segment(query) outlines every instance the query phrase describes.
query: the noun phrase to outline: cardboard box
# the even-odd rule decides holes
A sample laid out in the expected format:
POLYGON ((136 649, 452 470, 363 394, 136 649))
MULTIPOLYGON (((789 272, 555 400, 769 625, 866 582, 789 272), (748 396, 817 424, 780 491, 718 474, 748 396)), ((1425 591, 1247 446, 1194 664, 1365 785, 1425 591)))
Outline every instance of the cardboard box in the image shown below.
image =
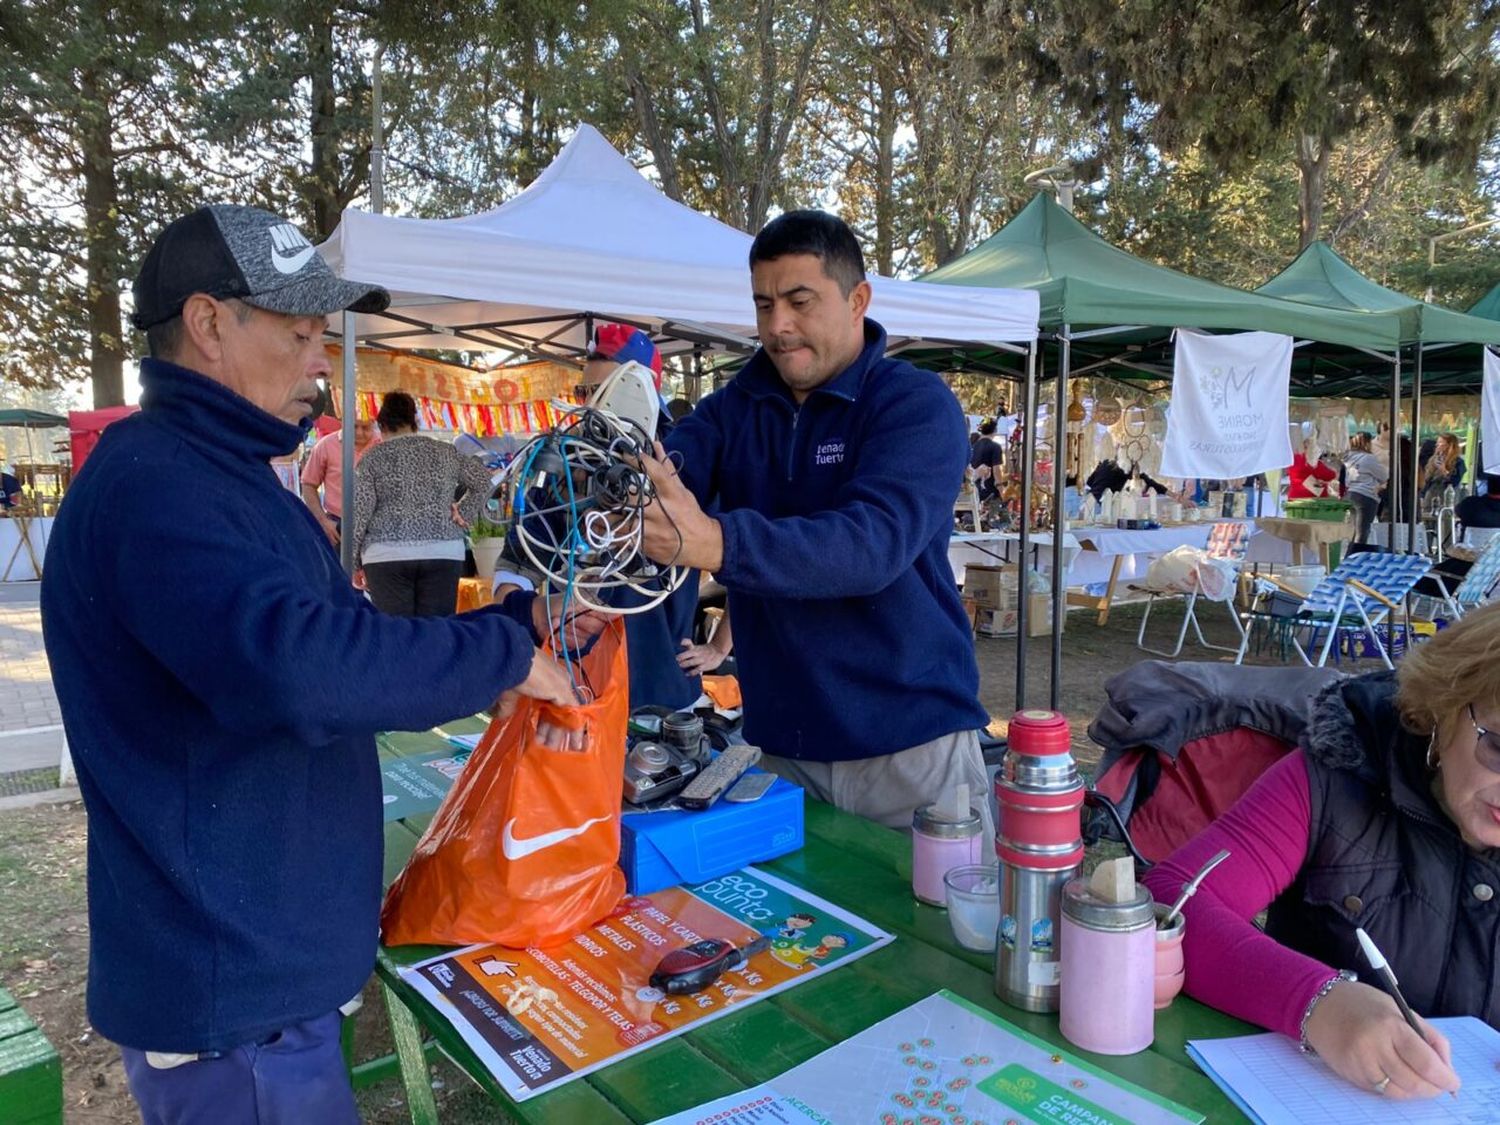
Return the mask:
POLYGON ((802 848, 804 840, 803 789, 779 777, 759 801, 735 804, 721 799, 705 811, 626 813, 621 819, 621 851, 619 863, 631 894, 643 895, 675 885, 699 883, 802 848))
MULTIPOLYGON (((977 632, 986 636, 1016 636, 1018 629, 1019 609, 991 609, 979 608, 977 632)), ((1052 633, 1051 614, 1051 598, 1046 593, 1031 594, 1028 609, 1028 637, 1050 637, 1052 633)), ((1060 630, 1065 628, 1066 613, 1059 624, 1060 630)))
POLYGON ((1015 564, 999 565, 970 564, 966 566, 963 594, 982 609, 1006 609, 1015 607, 1019 577, 1018 569, 1015 564))

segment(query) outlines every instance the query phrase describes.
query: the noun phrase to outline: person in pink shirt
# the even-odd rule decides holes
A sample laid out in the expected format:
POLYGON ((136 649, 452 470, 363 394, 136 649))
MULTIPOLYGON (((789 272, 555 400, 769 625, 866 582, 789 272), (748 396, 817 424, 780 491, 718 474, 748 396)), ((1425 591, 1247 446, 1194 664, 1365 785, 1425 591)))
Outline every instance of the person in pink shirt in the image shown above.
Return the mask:
MULTIPOLYGON (((332 543, 336 546, 340 543, 342 511, 342 432, 336 431, 324 436, 315 443, 301 476, 302 497, 332 543), (322 489, 321 501, 319 495, 320 485, 322 489)), ((355 418, 354 439, 356 465, 366 452, 381 441, 373 421, 355 418)))
POLYGON ((1279 761, 1226 813, 1146 875, 1145 881, 1159 902, 1175 901, 1183 884, 1221 847, 1231 852, 1186 906, 1186 991, 1204 1003, 1296 1039, 1348 1081, 1395 1098, 1429 1097, 1459 1087, 1446 1038, 1421 1019, 1422 1036, 1411 1030, 1358 951, 1355 928, 1363 927, 1387 958, 1410 1005, 1422 1017, 1473 1015, 1500 1029, 1500 988, 1496 988, 1496 957, 1500 944, 1500 602, 1474 611, 1405 657, 1397 670, 1338 681, 1318 695, 1301 748, 1279 761), (1262 911, 1268 912, 1264 931, 1255 924, 1262 911))

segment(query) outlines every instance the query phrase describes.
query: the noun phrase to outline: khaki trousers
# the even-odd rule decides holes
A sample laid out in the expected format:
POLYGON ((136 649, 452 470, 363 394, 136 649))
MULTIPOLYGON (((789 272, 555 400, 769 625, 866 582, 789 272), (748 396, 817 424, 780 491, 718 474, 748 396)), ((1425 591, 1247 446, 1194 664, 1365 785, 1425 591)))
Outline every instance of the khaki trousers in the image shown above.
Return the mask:
POLYGON ((971 803, 981 810, 985 841, 983 853, 987 860, 994 855, 994 826, 988 789, 988 777, 975 730, 956 732, 904 750, 869 759, 831 762, 809 761, 764 755, 758 765, 800 786, 817 799, 885 826, 911 831, 913 811, 921 805, 940 801, 958 783, 968 783, 971 803))

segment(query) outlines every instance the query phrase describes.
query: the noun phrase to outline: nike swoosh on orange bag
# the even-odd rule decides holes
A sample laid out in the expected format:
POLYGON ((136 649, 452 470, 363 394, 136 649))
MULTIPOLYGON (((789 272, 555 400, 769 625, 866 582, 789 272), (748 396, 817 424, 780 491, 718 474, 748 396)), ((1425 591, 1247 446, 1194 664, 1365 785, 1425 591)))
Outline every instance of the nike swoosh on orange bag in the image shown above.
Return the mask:
POLYGON ((564 828, 530 837, 518 838, 514 836, 515 817, 506 822, 502 832, 502 852, 508 860, 515 861, 579 835, 594 825, 612 819, 611 814, 588 820, 577 826, 564 828))

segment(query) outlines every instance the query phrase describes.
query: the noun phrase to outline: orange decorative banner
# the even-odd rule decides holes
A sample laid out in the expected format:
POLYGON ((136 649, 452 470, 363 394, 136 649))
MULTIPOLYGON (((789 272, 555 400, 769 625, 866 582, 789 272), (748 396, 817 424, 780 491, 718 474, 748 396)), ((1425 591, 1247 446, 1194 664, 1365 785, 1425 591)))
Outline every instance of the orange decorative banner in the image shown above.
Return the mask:
MULTIPOLYGON (((357 418, 371 421, 378 410, 380 395, 399 390, 412 395, 417 401, 420 429, 461 431, 483 437, 516 432, 536 432, 554 425, 558 415, 549 400, 578 401, 576 390, 582 373, 561 363, 537 362, 480 372, 418 356, 362 348, 357 351, 357 418)), ((341 348, 333 344, 327 347, 336 375, 329 381, 334 410, 341 413, 341 348)))
MULTIPOLYGON (((361 348, 356 352, 357 383, 360 390, 380 394, 398 389, 419 398, 477 405, 490 405, 538 401, 559 398, 571 400, 574 388, 582 381, 581 370, 558 363, 542 361, 480 371, 409 354, 361 348)), ((327 350, 336 372, 332 382, 338 383, 337 372, 342 371, 342 349, 332 344, 327 350)))

